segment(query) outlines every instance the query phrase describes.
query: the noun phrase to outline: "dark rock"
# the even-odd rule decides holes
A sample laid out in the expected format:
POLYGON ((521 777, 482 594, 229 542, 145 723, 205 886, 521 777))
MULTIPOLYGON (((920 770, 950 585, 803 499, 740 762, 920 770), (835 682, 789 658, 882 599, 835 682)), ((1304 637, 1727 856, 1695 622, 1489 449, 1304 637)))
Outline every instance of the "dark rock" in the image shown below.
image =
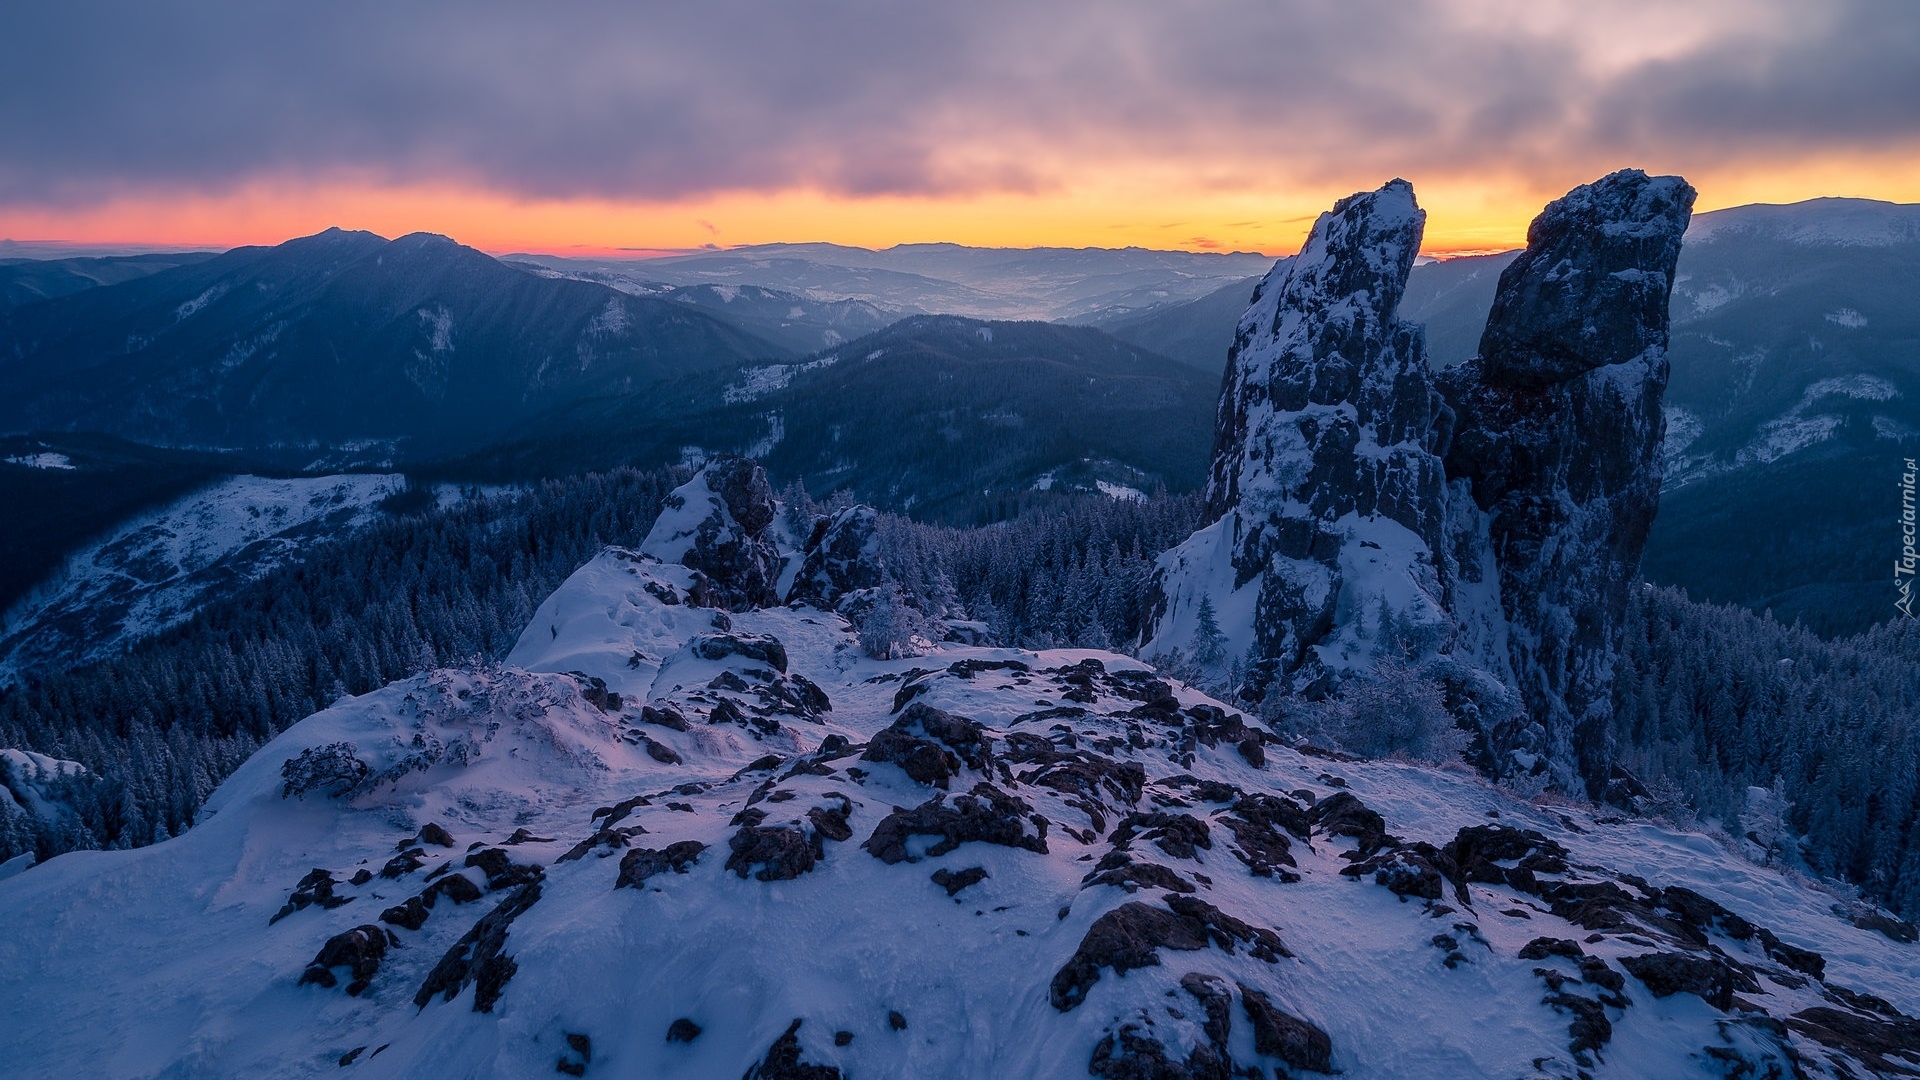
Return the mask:
POLYGON ((418 834, 418 838, 421 842, 445 848, 453 848, 456 842, 450 833, 443 827, 436 823, 430 822, 421 828, 418 834))
POLYGON ((1095 1047, 1088 1064, 1089 1075, 1107 1080, 1228 1080, 1233 1074, 1217 1049, 1206 1045, 1194 1046, 1185 1062, 1170 1056, 1166 1045, 1144 1034, 1137 1024, 1124 1024, 1116 1031, 1109 1032, 1095 1047))
POLYGON ((645 749, 650 758, 663 764, 676 765, 683 764, 684 760, 680 754, 672 748, 650 738, 643 739, 645 749))
POLYGON ((788 658, 783 644, 772 635, 739 634, 698 634, 687 645, 692 654, 705 660, 720 661, 732 655, 763 662, 781 672, 787 671, 788 658))
POLYGON ((825 853, 819 833, 793 825, 767 826, 749 825, 739 829, 729 841, 731 853, 725 867, 744 879, 751 873, 760 881, 790 880, 811 870, 825 853))
POLYGON ((337 967, 349 967, 353 977, 346 987, 349 996, 358 996, 367 989, 389 947, 398 947, 398 938, 383 927, 368 924, 334 935, 322 947, 303 973, 298 985, 313 983, 330 988, 338 982, 330 969, 337 967))
POLYGON ((668 703, 661 703, 657 705, 644 705, 641 711, 641 720, 646 723, 654 724, 683 732, 691 730, 690 724, 678 710, 668 703))
POLYGON ((1696 941, 1705 944, 1707 931, 1715 929, 1736 940, 1744 941, 1753 937, 1757 929, 1751 923, 1711 899, 1684 887, 1673 886, 1660 891, 1660 902, 1673 913, 1680 922, 1694 932, 1696 941))
POLYGON ((907 1021, 903 1014, 896 1010, 890 1010, 888 1013, 888 1022, 890 1029, 897 1031, 902 1031, 907 1029, 908 1025, 907 1021))
POLYGON ((1555 991, 1543 999, 1543 1003, 1561 1011, 1572 1014, 1573 1018, 1569 1025, 1569 1050, 1576 1055, 1585 1055, 1599 1050, 1611 1040, 1612 1027, 1600 1002, 1580 995, 1555 991))
POLYGON ((488 890, 497 890, 517 887, 541 880, 544 876, 544 869, 536 864, 516 864, 512 862, 508 853, 499 848, 489 848, 469 853, 464 860, 464 866, 480 868, 487 878, 488 890))
POLYGON ((1235 799, 1231 814, 1216 819, 1233 835, 1236 847, 1230 850, 1247 865, 1254 876, 1269 877, 1284 873, 1280 868, 1297 866, 1291 851, 1290 835, 1306 840, 1311 826, 1308 810, 1289 800, 1276 796, 1254 793, 1235 799))
POLYGON ((977 722, 915 701, 906 707, 888 728, 874 735, 862 760, 897 764, 915 781, 944 789, 963 763, 976 770, 985 770, 990 759, 992 741, 977 722))
POLYGON ((931 880, 945 890, 950 897, 964 889, 985 879, 989 876, 986 870, 980 866, 957 871, 944 868, 937 870, 931 875, 931 880))
POLYGON ((391 879, 396 879, 419 868, 424 862, 424 852, 416 848, 400 853, 389 860, 381 870, 380 876, 391 879))
MULTIPOLYGON (((645 834, 645 828, 636 826, 626 828, 604 827, 579 842, 555 860, 561 863, 579 860, 589 853, 601 848, 607 849, 599 853, 602 858, 628 846, 632 837, 645 834)), ((492 876, 493 871, 489 866, 504 869, 506 864, 497 859, 490 859, 488 865, 481 867, 492 876)), ((468 865, 482 865, 474 861, 476 856, 469 856, 468 865)), ((505 852, 498 852, 503 857, 505 852)))
MULTIPOLYGON (((328 910, 344 905, 355 898, 335 895, 334 889, 337 884, 331 872, 321 868, 315 868, 302 878, 291 893, 287 902, 269 921, 269 926, 294 912, 315 905, 328 910)), ((360 877, 367 872, 363 870, 355 874, 354 885, 364 884, 372 876, 360 877)))
POLYGON ((444 897, 456 904, 464 904, 481 899, 483 894, 478 886, 463 874, 450 874, 434 882, 420 894, 420 899, 427 908, 432 908, 438 898, 444 897))
POLYGON ((1373 873, 1375 882, 1401 897, 1415 897, 1435 901, 1442 898, 1445 881, 1454 875, 1453 865, 1440 850, 1424 842, 1395 847, 1354 863, 1339 872, 1344 875, 1357 877, 1373 873))
POLYGON ((847 819, 851 809, 851 804, 843 798, 839 804, 831 807, 819 806, 809 809, 806 816, 818 835, 836 842, 844 842, 852 838, 852 829, 847 819))
POLYGON ((911 810, 897 808, 879 823, 862 847, 888 865, 915 860, 907 851, 907 839, 916 835, 940 836, 940 841, 928 849, 927 854, 938 858, 966 842, 980 841, 1046 854, 1046 820, 1017 798, 1003 792, 989 783, 980 783, 970 793, 953 797, 951 803, 943 793, 911 810))
POLYGON ((835 1047, 843 1047, 851 1044, 854 1039, 854 1033, 843 1029, 835 1032, 833 1038, 835 1047))
POLYGON ((1913 924, 1879 912, 1872 912, 1851 918, 1852 924, 1858 928, 1879 933, 1893 941, 1900 943, 1911 944, 1920 941, 1920 929, 1913 924))
POLYGON ((609 691, 604 680, 596 676, 589 676, 581 672, 572 672, 573 677, 581 684, 581 697, 589 704, 604 713, 618 713, 624 707, 620 693, 609 691))
POLYGON ((1525 960, 1538 960, 1553 956, 1560 956, 1577 960, 1585 956, 1584 951, 1578 943, 1567 939, 1540 937, 1532 940, 1519 951, 1518 958, 1525 960))
POLYGON ((880 555, 876 513, 872 507, 857 504, 816 522, 813 533, 807 543, 803 560, 787 596, 787 603, 803 602, 831 611, 846 594, 881 586, 885 579, 885 567, 880 555))
POLYGON ((1522 830, 1499 824, 1487 824, 1462 828, 1442 851, 1453 867, 1457 894, 1464 900, 1466 896, 1465 882, 1509 885, 1527 892, 1538 892, 1538 887, 1532 875, 1539 873, 1564 873, 1567 869, 1567 851, 1563 846, 1534 830, 1522 830), (1517 867, 1503 867, 1502 862, 1515 862, 1517 867))
POLYGON ((1182 976, 1180 983, 1182 988, 1200 1002, 1206 1017, 1203 1026, 1204 1033, 1215 1046, 1224 1049, 1231 1033, 1231 1012, 1232 996, 1219 978, 1195 972, 1182 976))
POLYGON ((449 1002, 470 984, 475 987, 473 1011, 490 1012, 517 968, 515 961, 504 952, 507 933, 513 921, 540 899, 543 887, 536 881, 519 886, 492 911, 481 917, 443 957, 425 979, 413 999, 417 1007, 424 1008, 437 993, 449 1002))
POLYGON ((1345 836, 1354 838, 1358 842, 1357 855, 1368 856, 1390 843, 1390 839, 1386 833, 1384 819, 1376 812, 1367 807, 1352 793, 1342 790, 1318 801, 1309 812, 1309 821, 1326 836, 1345 836))
POLYGON ((685 875, 706 849, 706 845, 698 841, 687 840, 674 843, 661 850, 635 848, 628 851, 622 858, 615 888, 631 886, 640 889, 650 877, 669 871, 685 875))
POLYGON ((1087 805, 1109 801, 1127 806, 1136 805, 1144 793, 1146 773, 1138 762, 1121 761, 1085 750, 1060 751, 1048 740, 1035 735, 1017 734, 1009 736, 1000 758, 1011 765, 1032 767, 1016 771, 1015 777, 1020 783, 1043 787, 1076 797, 1087 805))
POLYGON ((380 915, 380 921, 415 931, 419 930, 428 917, 429 913, 421 898, 417 896, 410 898, 402 904, 387 908, 380 915))
POLYGON ((362 868, 355 871, 355 872, 349 880, 349 883, 355 886, 360 886, 365 884, 372 879, 373 875, 371 871, 362 868))
POLYGON ((1274 931, 1251 926, 1192 896, 1168 896, 1166 909, 1133 900, 1096 919, 1070 960, 1055 974, 1050 985, 1050 1001, 1062 1013, 1078 1006, 1099 977, 1101 967, 1111 967, 1116 974, 1161 963, 1156 950, 1197 951, 1213 943, 1231 954, 1237 943, 1249 944, 1252 956, 1272 963, 1289 954, 1274 931))
POLYGON ((1620 958, 1621 965, 1644 984, 1657 997, 1663 998, 1676 993, 1692 993, 1714 1007, 1724 1011, 1730 1008, 1739 973, 1726 962, 1714 956, 1674 953, 1654 953, 1620 958))
POLYGON ((1920 1074, 1920 1021, 1897 1014, 1890 1018, 1868 1015, 1821 1006, 1817 1006, 1795 1014, 1784 1022, 1796 1034, 1822 1045, 1849 1055, 1881 1077, 1920 1074))
POLYGON ((1770 931, 1764 928, 1757 928, 1757 934, 1767 955, 1789 968, 1811 976, 1817 980, 1824 980, 1825 959, 1820 953, 1791 945, 1782 941, 1770 931))
POLYGON ((970 658, 956 661, 948 666, 947 673, 958 678, 971 680, 977 674, 990 671, 1006 671, 1017 674, 1026 673, 1031 670, 1029 665, 1019 660, 994 660, 970 658))
POLYGON ((682 1017, 675 1020, 669 1025, 666 1037, 667 1041, 672 1042, 690 1043, 699 1037, 703 1029, 690 1019, 682 1017))
POLYGON ((1578 959, 1581 981, 1606 991, 1599 996, 1604 1004, 1625 1009, 1631 1004, 1624 996, 1624 976, 1610 968, 1600 957, 1585 956, 1578 959))
POLYGON ((776 1040, 763 1059, 749 1068, 741 1080, 840 1080, 842 1073, 837 1067, 803 1063, 797 1034, 803 1020, 795 1019, 780 1038, 776 1040))
POLYGON ((1118 846, 1124 846, 1137 836, 1152 841, 1171 857, 1184 859, 1197 859, 1197 849, 1211 849, 1212 845, 1208 828, 1204 823, 1189 815, 1162 811, 1129 815, 1114 832, 1112 840, 1118 846))
POLYGON ((1158 949, 1196 951, 1207 947, 1208 939, 1205 928, 1168 910, 1139 902, 1130 902, 1101 916, 1090 928, 1072 957, 1052 978, 1049 998, 1056 1009, 1065 1012, 1077 1007, 1100 976, 1100 968, 1107 967, 1119 975, 1138 968, 1159 965, 1158 949))
POLYGON ((1331 1073, 1331 1041, 1328 1035, 1314 1024, 1291 1015, 1275 1006, 1265 994, 1243 984, 1237 984, 1244 1009, 1251 1023, 1257 1052, 1281 1058, 1290 1068, 1323 1073, 1331 1073))
MULTIPOLYGON (((1668 379, 1668 298, 1695 191, 1681 180, 1625 170, 1574 190, 1544 209, 1529 228, 1527 249, 1503 271, 1477 358, 1441 373, 1438 384, 1457 420, 1445 457, 1447 478, 1463 485, 1472 502, 1457 498, 1450 508, 1456 565, 1469 578, 1490 551, 1499 577, 1499 616, 1511 623, 1506 657, 1557 780, 1583 782, 1589 795, 1600 797, 1613 773, 1606 723, 1611 713, 1611 678, 1628 596, 1658 503, 1664 423, 1660 404, 1668 379)), ((1496 727, 1489 732, 1500 760, 1516 745, 1516 733, 1496 727)))
POLYGON ((775 517, 774 497, 763 470, 751 460, 725 455, 709 462, 696 477, 666 497, 666 508, 641 547, 643 552, 679 563, 700 572, 700 579, 688 593, 687 601, 697 606, 743 611, 779 604, 776 586, 782 561, 769 528, 775 517))
POLYGON ((1122 887, 1129 892, 1134 892, 1143 887, 1163 889, 1179 893, 1193 893, 1197 888, 1169 868, 1155 864, 1136 862, 1124 851, 1112 851, 1102 858, 1093 871, 1083 879, 1083 888, 1098 885, 1110 885, 1122 887))
POLYGON ((584 1076, 592 1059, 591 1039, 587 1035, 579 1033, 565 1033, 565 1039, 572 1056, 563 1056, 556 1064, 556 1071, 573 1076, 584 1076))

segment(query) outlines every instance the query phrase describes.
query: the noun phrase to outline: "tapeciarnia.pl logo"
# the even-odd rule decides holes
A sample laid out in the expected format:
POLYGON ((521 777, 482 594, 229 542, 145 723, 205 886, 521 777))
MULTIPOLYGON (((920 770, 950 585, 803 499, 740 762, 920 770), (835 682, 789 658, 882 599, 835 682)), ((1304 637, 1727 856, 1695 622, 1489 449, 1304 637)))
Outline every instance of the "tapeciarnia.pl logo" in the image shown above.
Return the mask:
POLYGON ((1894 579, 1897 595, 1895 606, 1900 612, 1910 618, 1914 617, 1913 605, 1914 601, 1913 587, 1917 561, 1920 557, 1916 552, 1916 511, 1915 496, 1916 474, 1920 472, 1916 467, 1916 459, 1904 459, 1904 470, 1901 475, 1902 510, 1899 519, 1902 537, 1901 555, 1896 559, 1894 566, 1894 579))

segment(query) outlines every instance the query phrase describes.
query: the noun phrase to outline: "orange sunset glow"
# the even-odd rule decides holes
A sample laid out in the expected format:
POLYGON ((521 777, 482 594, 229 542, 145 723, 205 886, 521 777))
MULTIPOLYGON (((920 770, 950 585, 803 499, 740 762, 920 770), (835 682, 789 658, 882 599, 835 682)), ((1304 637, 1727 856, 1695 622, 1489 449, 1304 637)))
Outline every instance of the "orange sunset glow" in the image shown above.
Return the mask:
MULTIPOLYGON (((730 192, 674 201, 536 200, 471 188, 417 186, 250 184, 238 191, 163 196, 130 194, 80 209, 11 208, 0 213, 0 235, 16 239, 56 239, 79 244, 190 248, 270 244, 339 224, 393 236, 418 231, 440 232, 482 250, 625 257, 704 247, 783 242, 825 241, 868 247, 943 241, 982 246, 1122 247, 1287 253, 1297 249, 1317 213, 1335 198, 1378 181, 1356 175, 1344 184, 1288 184, 1281 190, 1214 190, 1110 184, 1096 177, 1060 177, 1049 191, 958 196, 849 196, 817 191, 730 192)), ((1578 174, 1492 179, 1470 176, 1414 177, 1429 216, 1425 251, 1438 256, 1510 249, 1524 243, 1526 226, 1538 206, 1580 179, 1578 174)), ((1904 153, 1778 164, 1770 170, 1687 168, 1702 191, 1701 210, 1758 202, 1781 203, 1841 194, 1903 202, 1920 201, 1920 157, 1904 153)), ((1653 171, 1681 171, 1655 162, 1653 171)))

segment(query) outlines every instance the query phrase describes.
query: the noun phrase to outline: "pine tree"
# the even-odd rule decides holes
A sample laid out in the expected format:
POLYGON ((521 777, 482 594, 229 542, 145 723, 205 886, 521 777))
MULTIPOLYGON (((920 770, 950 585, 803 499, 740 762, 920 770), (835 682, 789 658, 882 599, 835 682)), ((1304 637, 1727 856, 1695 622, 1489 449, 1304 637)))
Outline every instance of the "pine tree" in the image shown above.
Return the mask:
POLYGON ((1203 594, 1195 613, 1195 628, 1187 650, 1196 666, 1210 672, 1218 669, 1225 660, 1227 639, 1220 627, 1210 595, 1203 594))

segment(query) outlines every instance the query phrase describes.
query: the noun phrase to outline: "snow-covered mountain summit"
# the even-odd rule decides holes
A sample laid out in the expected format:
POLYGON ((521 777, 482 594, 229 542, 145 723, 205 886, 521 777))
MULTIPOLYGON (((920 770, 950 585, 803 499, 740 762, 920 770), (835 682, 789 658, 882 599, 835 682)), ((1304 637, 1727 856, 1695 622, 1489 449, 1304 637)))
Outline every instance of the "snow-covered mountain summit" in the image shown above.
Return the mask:
POLYGON ((856 512, 814 530, 804 554, 782 536, 749 466, 690 484, 641 551, 606 550, 543 603, 503 667, 431 672, 338 704, 290 728, 225 782, 195 830, 147 849, 66 854, 0 883, 0 1000, 12 1076, 196 1076, 1007 1077, 1892 1075, 1920 1066, 1920 952, 1835 915, 1830 895, 1744 861, 1705 838, 1564 804, 1524 802, 1464 772, 1302 755, 1241 714, 1120 654, 924 645, 922 656, 871 660, 845 616, 819 606, 733 603, 765 566, 714 554, 768 543, 792 593, 872 580, 856 512))

